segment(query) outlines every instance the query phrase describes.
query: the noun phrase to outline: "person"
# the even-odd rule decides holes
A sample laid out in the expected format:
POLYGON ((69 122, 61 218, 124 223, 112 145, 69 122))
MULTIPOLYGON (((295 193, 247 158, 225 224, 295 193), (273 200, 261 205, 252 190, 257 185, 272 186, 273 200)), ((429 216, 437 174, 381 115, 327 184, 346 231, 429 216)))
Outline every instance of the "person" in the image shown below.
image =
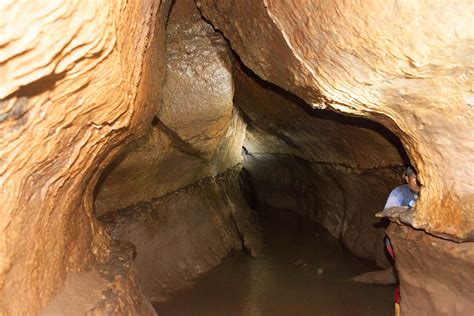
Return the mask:
MULTIPOLYGON (((406 209, 414 207, 419 195, 420 189, 417 179, 416 171, 412 166, 408 166, 404 173, 406 183, 395 188, 391 191, 385 205, 383 212, 377 213, 382 216, 375 215, 378 217, 388 216, 406 209)), ((396 316, 400 315, 400 288, 398 285, 395 291, 395 314, 396 316)), ((395 260, 395 254, 388 235, 385 239, 385 244, 387 251, 393 260, 395 260)))
POLYGON ((414 207, 419 194, 420 188, 417 180, 417 176, 415 170, 412 166, 408 166, 404 173, 406 184, 398 186, 392 190, 387 200, 383 211, 385 216, 390 215, 390 209, 394 207, 414 207))

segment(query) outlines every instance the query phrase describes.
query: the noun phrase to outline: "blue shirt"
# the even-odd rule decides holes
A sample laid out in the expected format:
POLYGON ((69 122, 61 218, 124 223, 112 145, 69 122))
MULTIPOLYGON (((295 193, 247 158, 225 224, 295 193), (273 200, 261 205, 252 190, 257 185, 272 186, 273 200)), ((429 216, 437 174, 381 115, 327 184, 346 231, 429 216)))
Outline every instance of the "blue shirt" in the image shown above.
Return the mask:
POLYGON ((407 183, 399 186, 392 190, 389 196, 385 205, 384 210, 392 207, 400 206, 413 207, 418 197, 418 194, 411 191, 407 183))

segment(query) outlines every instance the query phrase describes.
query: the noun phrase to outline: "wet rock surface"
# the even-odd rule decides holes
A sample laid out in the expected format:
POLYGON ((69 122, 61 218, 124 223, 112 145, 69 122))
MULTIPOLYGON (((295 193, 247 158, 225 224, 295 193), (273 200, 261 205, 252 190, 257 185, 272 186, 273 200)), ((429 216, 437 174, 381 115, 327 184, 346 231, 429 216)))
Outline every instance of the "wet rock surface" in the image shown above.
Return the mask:
POLYGON ((234 85, 232 74, 232 59, 230 49, 223 37, 201 18, 192 0, 185 0, 173 3, 166 29, 166 66, 161 101, 154 104, 155 109, 153 122, 147 134, 124 150, 119 158, 106 170, 96 191, 95 209, 98 215, 154 198, 179 189, 195 182, 204 177, 215 175, 232 167, 241 161, 240 150, 245 133, 245 126, 233 105, 234 85))
POLYGON ((244 169, 248 178, 248 184, 252 189, 251 193, 259 207, 277 207, 291 210, 321 225, 334 236, 341 239, 342 243, 356 255, 376 261, 380 266, 385 267, 390 266, 384 250, 383 239, 385 235, 386 222, 374 217, 374 213, 383 208, 387 194, 391 188, 391 183, 396 183, 391 170, 367 170, 363 171, 344 168, 343 169, 317 164, 312 164, 302 159, 289 155, 274 155, 270 154, 249 154, 245 160, 244 169))
POLYGON ((168 294, 189 284, 189 280, 217 265, 230 251, 244 249, 254 256, 261 253, 261 237, 254 211, 249 209, 241 194, 237 180, 240 167, 214 177, 207 177, 198 182, 162 197, 140 203, 125 209, 105 214, 99 219, 105 223, 115 239, 129 241, 135 245, 137 255, 135 261, 144 294, 153 302, 161 301, 167 298, 168 294))
POLYGON ((471 158, 474 147, 472 128, 474 113, 471 106, 473 66, 472 62, 474 30, 472 26, 473 7, 471 1, 407 2, 338 1, 334 2, 305 1, 304 5, 283 1, 251 0, 237 1, 201 0, 201 12, 217 28, 221 30, 243 62, 259 76, 297 95, 316 108, 327 108, 345 113, 361 115, 379 122, 390 129, 400 138, 419 174, 423 187, 413 225, 438 235, 457 240, 467 240, 474 229, 474 218, 472 210, 474 191, 474 163, 471 158))
POLYGON ((255 207, 263 207, 267 206, 292 210, 321 225, 338 238, 356 255, 374 260, 382 267, 389 266, 382 241, 385 234, 385 225, 373 215, 382 210, 386 199, 391 189, 400 183, 400 168, 406 159, 401 144, 397 142, 396 137, 381 126, 366 120, 347 117, 327 112, 320 113, 312 109, 302 100, 278 88, 255 77, 247 70, 241 68, 235 70, 236 86, 236 94, 235 101, 241 110, 248 126, 244 146, 244 169, 242 175, 245 179, 244 191, 255 200, 255 207))
MULTIPOLYGON (((307 1, 303 5, 279 1, 254 0, 233 1, 201 0, 201 11, 208 21, 221 30, 245 65, 261 77, 300 97, 315 108, 326 109, 367 117, 384 125, 399 137, 413 165, 418 169, 421 186, 420 199, 408 218, 399 220, 425 232, 417 232, 419 238, 428 239, 433 235, 454 241, 450 244, 448 252, 432 247, 425 248, 409 239, 399 239, 399 249, 417 249, 420 253, 415 261, 419 269, 429 277, 439 263, 439 269, 458 264, 469 270, 470 265, 456 255, 460 251, 466 251, 466 258, 473 253, 469 246, 474 232, 473 200, 474 194, 472 153, 474 146, 471 126, 474 119, 471 103, 473 66, 469 56, 473 55, 472 41, 474 34, 472 23, 473 7, 469 1, 441 1, 434 4, 430 1, 413 2, 337 1, 333 2, 307 1), (446 260, 430 260, 442 253, 446 253, 446 260)), ((446 272, 442 282, 430 288, 422 280, 420 272, 416 277, 414 266, 406 262, 416 254, 395 251, 397 260, 402 260, 406 264, 396 264, 400 275, 411 275, 418 286, 410 286, 410 280, 401 277, 401 288, 407 282, 406 291, 402 290, 402 313, 424 314, 423 308, 433 314, 448 314, 445 305, 458 312, 464 313, 461 306, 471 306, 472 294, 464 291, 463 276, 454 272, 446 272), (426 297, 440 300, 429 302, 422 298, 427 291, 426 297), (404 302, 403 296, 409 296, 408 302, 404 302)))
POLYGON ((95 211, 114 239, 131 241, 137 248, 136 265, 144 293, 152 301, 161 301, 170 293, 186 285, 188 280, 213 267, 232 250, 244 248, 254 255, 259 254, 260 235, 253 211, 249 209, 238 188, 238 175, 242 163, 241 148, 245 135, 246 125, 233 103, 234 83, 232 74, 233 60, 230 49, 223 37, 201 18, 192 0, 173 2, 166 29, 166 76, 163 87, 162 102, 157 104, 154 118, 147 134, 129 145, 104 173, 95 192, 95 211))
POLYGON ((471 315, 474 307, 473 279, 474 269, 474 242, 458 243, 433 236, 407 226, 402 226, 395 224, 391 224, 388 230, 388 234, 393 245, 395 253, 395 262, 401 285, 401 310, 411 314, 422 315, 471 315))
POLYGON ((368 272, 355 276, 352 279, 356 282, 371 284, 395 284, 399 283, 397 273, 395 267, 390 267, 383 270, 380 270, 368 272))
POLYGON ((59 292, 40 313, 44 316, 61 315, 123 315, 127 314, 138 315, 157 315, 149 302, 143 295, 139 283, 133 261, 136 254, 135 248, 131 243, 114 241, 110 248, 110 252, 105 261, 95 263, 93 271, 87 272, 72 272, 68 273, 65 283, 59 292))
MULTIPOLYGON (((354 253, 385 265, 381 240, 383 231, 372 214, 379 212, 390 189, 399 183, 397 167, 408 162, 398 141, 368 120, 338 116, 329 110, 365 117, 382 124, 398 136, 413 164, 418 168, 422 189, 417 206, 396 219, 389 232, 394 244, 402 291, 403 313, 464 314, 472 310, 472 242, 474 238, 473 195, 472 72, 473 6, 467 1, 409 2, 345 1, 325 2, 310 0, 301 5, 282 1, 252 0, 198 0, 199 12, 193 0, 75 2, 71 1, 1 1, 0 7, 0 178, 2 207, 0 215, 0 314, 8 314, 125 314, 154 314, 146 297, 157 300, 188 284, 188 280, 218 264, 226 254, 241 247, 256 254, 259 248, 259 228, 240 191, 245 189, 250 205, 288 208, 322 225, 354 253), (237 176, 243 163, 244 167, 239 190, 237 176), (131 240, 136 246, 113 239, 131 240), (308 105, 326 111, 315 112, 308 105)), ((302 256, 291 260, 292 267, 311 270, 320 277, 331 273, 302 256)), ((349 306, 360 304, 348 299, 349 306)))

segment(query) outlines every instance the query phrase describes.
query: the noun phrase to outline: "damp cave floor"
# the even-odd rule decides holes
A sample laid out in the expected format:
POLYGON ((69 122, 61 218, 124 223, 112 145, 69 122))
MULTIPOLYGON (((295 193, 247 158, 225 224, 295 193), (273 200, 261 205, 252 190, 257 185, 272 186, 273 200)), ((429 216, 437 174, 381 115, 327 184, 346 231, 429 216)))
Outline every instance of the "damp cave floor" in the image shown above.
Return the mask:
POLYGON ((191 286, 174 293, 168 301, 153 304, 160 316, 217 316, 246 315, 251 316, 270 315, 274 316, 283 315, 359 316, 374 315, 378 316, 393 315, 393 293, 395 286, 361 284, 353 282, 349 277, 377 269, 373 263, 354 256, 343 247, 340 242, 319 226, 293 213, 282 210, 271 209, 262 213, 260 221, 263 231, 264 241, 263 256, 253 258, 243 251, 231 253, 216 267, 196 278, 191 286))

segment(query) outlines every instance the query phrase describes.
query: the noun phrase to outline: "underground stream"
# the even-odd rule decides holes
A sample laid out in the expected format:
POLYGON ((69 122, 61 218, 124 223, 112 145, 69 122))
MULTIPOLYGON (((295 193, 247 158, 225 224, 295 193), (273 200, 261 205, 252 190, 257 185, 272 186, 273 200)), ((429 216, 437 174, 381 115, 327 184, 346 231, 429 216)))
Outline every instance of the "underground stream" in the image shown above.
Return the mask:
POLYGON ((349 278, 355 275, 376 269, 373 263, 350 254, 339 241, 319 226, 292 212, 276 209, 266 209, 261 211, 260 220, 263 229, 264 241, 263 255, 253 259, 245 251, 234 252, 224 259, 221 264, 196 279, 192 285, 173 294, 166 302, 153 304, 159 315, 169 316, 186 315, 329 315, 393 315, 393 285, 373 285, 356 283, 349 278))

